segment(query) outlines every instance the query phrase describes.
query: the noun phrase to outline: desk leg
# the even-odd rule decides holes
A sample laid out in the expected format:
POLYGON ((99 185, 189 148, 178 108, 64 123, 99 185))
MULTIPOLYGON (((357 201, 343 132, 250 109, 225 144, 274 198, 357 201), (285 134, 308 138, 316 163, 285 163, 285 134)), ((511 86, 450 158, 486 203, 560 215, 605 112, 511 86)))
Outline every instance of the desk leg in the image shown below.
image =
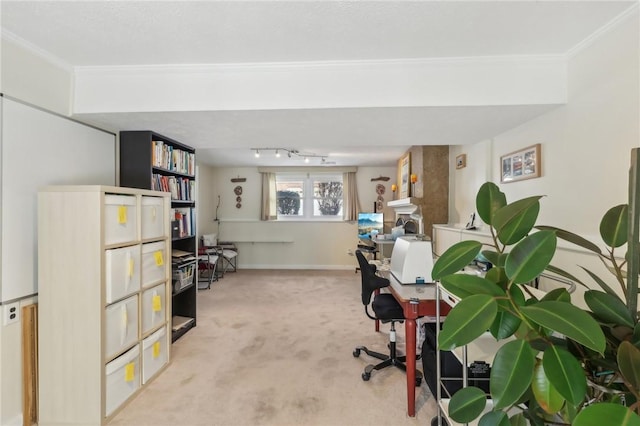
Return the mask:
POLYGON ((415 383, 416 377, 416 323, 415 319, 406 319, 405 323, 406 361, 407 396, 408 400, 408 415, 411 417, 415 417, 415 391, 416 387, 415 383))

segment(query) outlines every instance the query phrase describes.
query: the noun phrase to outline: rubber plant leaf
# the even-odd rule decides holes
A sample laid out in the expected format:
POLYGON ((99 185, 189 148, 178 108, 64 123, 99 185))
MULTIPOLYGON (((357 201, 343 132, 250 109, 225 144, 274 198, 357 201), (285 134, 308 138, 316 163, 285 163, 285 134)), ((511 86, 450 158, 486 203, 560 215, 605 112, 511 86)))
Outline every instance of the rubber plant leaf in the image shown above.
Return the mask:
POLYGON ((449 403, 448 412, 449 416, 455 421, 459 423, 468 423, 480 416, 486 405, 486 395, 483 390, 473 386, 469 386, 459 390, 454 394, 453 394, 449 403))
POLYGON ((478 276, 463 274, 452 274, 446 276, 441 279, 442 286, 449 292, 462 299, 475 294, 485 294, 498 297, 506 297, 506 293, 495 283, 482 277, 478 276))
POLYGON ((604 354, 605 344, 605 337, 598 323, 585 311, 569 303, 557 301, 543 301, 527 306, 521 308, 521 312, 530 320, 544 327, 562 334, 571 339, 601 354, 604 354))
POLYGON ((498 305, 492 296, 483 294, 477 294, 468 297, 460 301, 449 313, 438 337, 439 344, 441 350, 452 350, 457 347, 465 345, 476 339, 486 331, 493 321, 497 313, 498 305))
POLYGON ((489 262, 495 266, 504 266, 500 263, 504 263, 504 260, 499 260, 502 258, 504 259, 503 254, 497 252, 492 250, 483 250, 481 253, 483 257, 489 261, 489 262))
POLYGON ((618 404, 601 402, 603 403, 592 404, 585 408, 577 415, 572 424, 574 426, 601 426, 605 425, 628 426, 640 426, 640 416, 632 412, 628 407, 618 404))
POLYGON ((542 364, 547 378, 561 396, 574 406, 577 406, 582 403, 586 393, 587 387, 587 383, 584 371, 576 358, 566 350, 555 345, 550 345, 544 352, 542 364))
POLYGON ((523 340, 515 340, 507 343, 500 347, 495 355, 490 375, 490 389, 494 404, 494 408, 499 409, 505 408, 514 404, 529 387, 531 383, 535 361, 535 356, 533 351, 527 342, 523 340))
POLYGON ((499 311, 497 314, 495 319, 489 330, 496 340, 501 340, 511 336, 517 331, 521 324, 522 320, 518 317, 508 312, 503 311, 499 311))
POLYGON ((542 297, 541 301, 548 301, 553 300, 565 302, 571 302, 571 296, 565 288, 557 288, 548 292, 542 297))
POLYGON ((600 278, 594 273, 587 269, 581 266, 580 266, 606 293, 616 297, 622 301, 615 291, 600 278))
POLYGON ((485 278, 499 285, 501 288, 506 289, 509 280, 505 272, 503 267, 494 267, 485 273, 485 278))
POLYGON ((480 217, 485 224, 492 225, 493 223, 493 217, 496 211, 507 204, 505 194, 501 192, 497 185, 491 182, 486 182, 479 188, 476 198, 476 208, 480 217))
POLYGON ((511 304, 514 303, 519 306, 523 306, 525 303, 525 299, 524 295, 518 286, 511 286, 509 290, 509 300, 505 299, 497 299, 499 310, 494 321, 489 330, 496 340, 501 340, 511 336, 518 330, 522 322, 521 318, 513 314, 512 315, 513 308, 511 304))
POLYGON ((600 224, 600 234, 604 242, 611 247, 619 247, 623 245, 627 242, 628 218, 628 204, 622 204, 614 207, 608 210, 603 217, 600 224))
POLYGON ((539 200, 542 196, 534 196, 516 201, 503 207, 496 212, 493 219, 493 225, 496 230, 498 239, 505 245, 512 245, 524 238, 532 229, 537 219, 540 208, 539 200))
POLYGON ((505 265, 505 271, 510 280, 516 283, 525 283, 531 281, 542 273, 549 264, 555 252, 557 240, 554 231, 539 231, 522 239, 509 253, 505 265))
POLYGON ((640 321, 639 323, 635 325, 632 336, 632 343, 636 346, 640 347, 640 321))
POLYGON ((632 386, 636 394, 640 391, 640 349, 636 348, 634 345, 627 341, 623 341, 618 348, 617 360, 620 371, 625 380, 632 386))
POLYGON ((532 387, 533 393, 538 404, 547 414, 556 414, 562 407, 565 401, 565 400, 555 388, 552 383, 548 379, 542 362, 538 360, 534 369, 534 374, 532 382, 532 387))
POLYGON ((443 253, 437 260, 432 269, 432 280, 439 280, 444 276, 456 273, 473 261, 481 249, 482 245, 480 242, 470 240, 460 242, 452 246, 443 253))
POLYGON ((586 303, 598 320, 606 324, 624 325, 630 328, 634 327, 634 321, 626 306, 619 298, 603 292, 594 290, 590 290, 584 293, 584 299, 586 303))
POLYGON ((593 252, 597 254, 602 254, 600 247, 586 239, 580 236, 569 231, 564 230, 556 227, 551 226, 547 226, 542 225, 535 227, 540 230, 544 230, 555 231, 558 238, 569 242, 593 252))
POLYGON ((587 287, 580 279, 569 273, 551 264, 546 267, 547 271, 551 272, 560 276, 566 278, 571 281, 579 284, 583 286, 587 287))
POLYGON ((477 426, 512 426, 506 413, 502 411, 491 411, 484 414, 480 419, 477 426))

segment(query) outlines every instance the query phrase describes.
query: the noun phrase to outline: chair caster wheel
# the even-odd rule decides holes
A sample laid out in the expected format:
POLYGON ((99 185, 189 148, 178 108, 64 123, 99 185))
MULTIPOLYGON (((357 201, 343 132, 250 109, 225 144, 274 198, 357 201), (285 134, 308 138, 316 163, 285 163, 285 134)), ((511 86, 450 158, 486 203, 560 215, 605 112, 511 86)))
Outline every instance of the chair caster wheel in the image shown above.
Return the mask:
POLYGON ((367 381, 369 380, 371 376, 370 373, 365 373, 367 372, 363 373, 362 372, 362 377, 363 381, 367 381))
POLYGON ((361 353, 360 349, 355 349, 352 354, 353 354, 354 357, 359 357, 360 355, 360 351, 361 353))
POLYGON ((416 378, 415 382, 415 386, 418 387, 422 386, 421 385, 422 379, 420 378, 416 378))

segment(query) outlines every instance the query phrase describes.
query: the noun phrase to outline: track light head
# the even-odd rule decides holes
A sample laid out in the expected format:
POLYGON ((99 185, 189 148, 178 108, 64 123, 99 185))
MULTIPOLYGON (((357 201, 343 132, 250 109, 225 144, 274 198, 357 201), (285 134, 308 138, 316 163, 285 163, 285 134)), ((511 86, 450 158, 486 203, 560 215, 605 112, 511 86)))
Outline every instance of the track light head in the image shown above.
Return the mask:
POLYGON ((281 155, 280 154, 279 150, 276 149, 275 154, 276 158, 280 158, 281 155))
POLYGON ((260 156, 259 150, 256 150, 255 153, 255 157, 257 158, 261 157, 260 156))

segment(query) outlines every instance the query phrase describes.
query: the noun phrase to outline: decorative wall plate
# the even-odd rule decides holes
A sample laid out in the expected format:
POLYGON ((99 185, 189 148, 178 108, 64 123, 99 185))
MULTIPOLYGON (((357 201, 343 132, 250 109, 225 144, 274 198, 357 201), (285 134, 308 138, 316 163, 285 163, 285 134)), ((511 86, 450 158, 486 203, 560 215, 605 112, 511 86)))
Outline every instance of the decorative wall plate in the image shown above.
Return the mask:
POLYGON ((376 193, 380 195, 384 194, 386 189, 384 185, 380 184, 377 184, 376 187, 376 193))
POLYGON ((241 185, 240 187, 239 185, 234 188, 234 193, 237 195, 241 195, 243 191, 241 185))
POLYGON ((382 195, 378 195, 377 200, 377 201, 381 201, 380 202, 384 201, 384 197, 383 199, 382 195))
POLYGON ((237 203, 236 206, 236 208, 239 208, 237 209, 241 208, 241 203, 237 203))
POLYGON ((237 196, 236 199, 237 202, 241 202, 242 200, 243 199, 239 196, 237 196))
POLYGON ((383 202, 378 200, 377 203, 377 207, 376 207, 378 212, 381 212, 383 209, 383 202))

